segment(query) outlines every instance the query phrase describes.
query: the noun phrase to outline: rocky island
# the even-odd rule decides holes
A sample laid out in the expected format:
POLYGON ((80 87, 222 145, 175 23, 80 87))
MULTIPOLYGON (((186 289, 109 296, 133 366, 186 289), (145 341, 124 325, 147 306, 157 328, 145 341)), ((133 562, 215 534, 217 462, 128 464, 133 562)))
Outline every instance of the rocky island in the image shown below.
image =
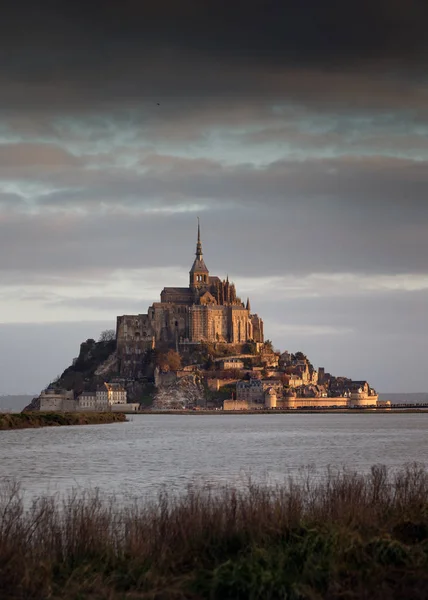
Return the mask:
POLYGON ((304 353, 275 350, 270 340, 265 340, 263 320, 252 310, 249 297, 244 303, 238 295, 234 283, 211 275, 203 257, 200 228, 198 223, 196 255, 190 271, 188 287, 165 287, 160 294, 160 302, 153 303, 145 314, 117 316, 116 329, 103 332, 99 340, 89 339, 81 344, 79 357, 29 405, 26 410, 134 412, 143 409, 170 410, 182 409, 235 411, 244 410, 285 410, 303 408, 375 408, 388 405, 379 401, 375 391, 366 380, 354 381, 346 377, 334 376, 321 367, 316 369, 304 353))

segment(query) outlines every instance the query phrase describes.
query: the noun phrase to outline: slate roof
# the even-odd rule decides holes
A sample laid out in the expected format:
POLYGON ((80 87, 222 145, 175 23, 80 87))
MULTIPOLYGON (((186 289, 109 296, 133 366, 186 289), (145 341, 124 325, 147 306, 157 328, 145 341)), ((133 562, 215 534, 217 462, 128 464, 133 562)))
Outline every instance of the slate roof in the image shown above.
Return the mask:
POLYGON ((197 272, 208 273, 208 268, 207 268, 203 259, 201 255, 199 257, 197 256, 194 261, 193 265, 190 272, 197 272))
POLYGON ((190 288, 186 287, 165 287, 163 291, 166 292, 170 293, 183 294, 188 294, 188 295, 193 297, 193 292, 190 288))

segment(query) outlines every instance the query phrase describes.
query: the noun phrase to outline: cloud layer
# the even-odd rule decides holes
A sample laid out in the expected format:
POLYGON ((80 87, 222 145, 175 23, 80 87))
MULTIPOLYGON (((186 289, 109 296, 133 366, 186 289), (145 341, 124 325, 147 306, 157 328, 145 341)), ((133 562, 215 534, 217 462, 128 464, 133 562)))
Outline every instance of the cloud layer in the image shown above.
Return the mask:
POLYGON ((194 250, 196 215, 202 219, 205 256, 212 273, 232 276, 242 296, 251 295, 253 307, 266 319, 266 334, 279 346, 312 352, 314 361, 332 371, 370 379, 381 390, 422 391, 426 313, 428 233, 428 84, 425 73, 428 45, 424 29, 428 11, 424 2, 370 2, 280 4, 274 1, 227 5, 216 2, 160 2, 145 8, 137 1, 114 2, 13 4, 0 25, 4 53, 0 59, 1 110, 0 117, 0 305, 3 325, 0 372, 6 391, 37 391, 51 376, 48 363, 18 388, 9 350, 25 325, 30 340, 25 361, 31 360, 39 323, 48 322, 52 337, 57 326, 63 364, 78 351, 65 323, 88 322, 88 337, 97 335, 97 321, 114 324, 117 313, 144 312, 165 285, 185 285, 194 250))

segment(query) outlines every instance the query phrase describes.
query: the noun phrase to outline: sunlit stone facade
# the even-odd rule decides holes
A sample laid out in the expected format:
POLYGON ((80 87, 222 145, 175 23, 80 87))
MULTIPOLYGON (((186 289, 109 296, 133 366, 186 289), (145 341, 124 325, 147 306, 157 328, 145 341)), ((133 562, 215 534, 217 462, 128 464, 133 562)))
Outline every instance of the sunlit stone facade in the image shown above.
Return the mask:
POLYGON ((203 258, 199 224, 196 251, 196 257, 189 273, 189 284, 188 288, 166 287, 162 290, 160 301, 153 304, 146 314, 117 316, 117 330, 116 334, 119 360, 126 360, 132 355, 137 355, 162 343, 170 344, 208 342, 243 343, 249 340, 263 343, 263 321, 256 314, 252 314, 249 299, 245 305, 237 296, 234 284, 215 276, 211 276, 203 258))

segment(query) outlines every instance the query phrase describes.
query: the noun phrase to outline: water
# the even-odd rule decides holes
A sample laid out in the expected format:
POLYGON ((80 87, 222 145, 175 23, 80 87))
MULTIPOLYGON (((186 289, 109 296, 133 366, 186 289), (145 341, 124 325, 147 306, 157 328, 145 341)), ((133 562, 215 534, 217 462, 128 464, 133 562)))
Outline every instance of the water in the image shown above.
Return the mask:
POLYGON ((29 497, 45 494, 65 493, 73 489, 100 489, 103 493, 129 497, 153 495, 165 486, 169 491, 180 492, 194 481, 218 485, 225 483, 242 485, 250 474, 255 481, 281 482, 289 475, 298 474, 300 469, 309 466, 322 471, 326 466, 345 467, 365 471, 373 464, 385 464, 391 467, 400 467, 407 462, 417 461, 428 466, 428 414, 367 414, 354 414, 209 415, 134 415, 129 422, 104 425, 59 427, 28 430, 0 431, 0 477, 15 477, 29 497))

